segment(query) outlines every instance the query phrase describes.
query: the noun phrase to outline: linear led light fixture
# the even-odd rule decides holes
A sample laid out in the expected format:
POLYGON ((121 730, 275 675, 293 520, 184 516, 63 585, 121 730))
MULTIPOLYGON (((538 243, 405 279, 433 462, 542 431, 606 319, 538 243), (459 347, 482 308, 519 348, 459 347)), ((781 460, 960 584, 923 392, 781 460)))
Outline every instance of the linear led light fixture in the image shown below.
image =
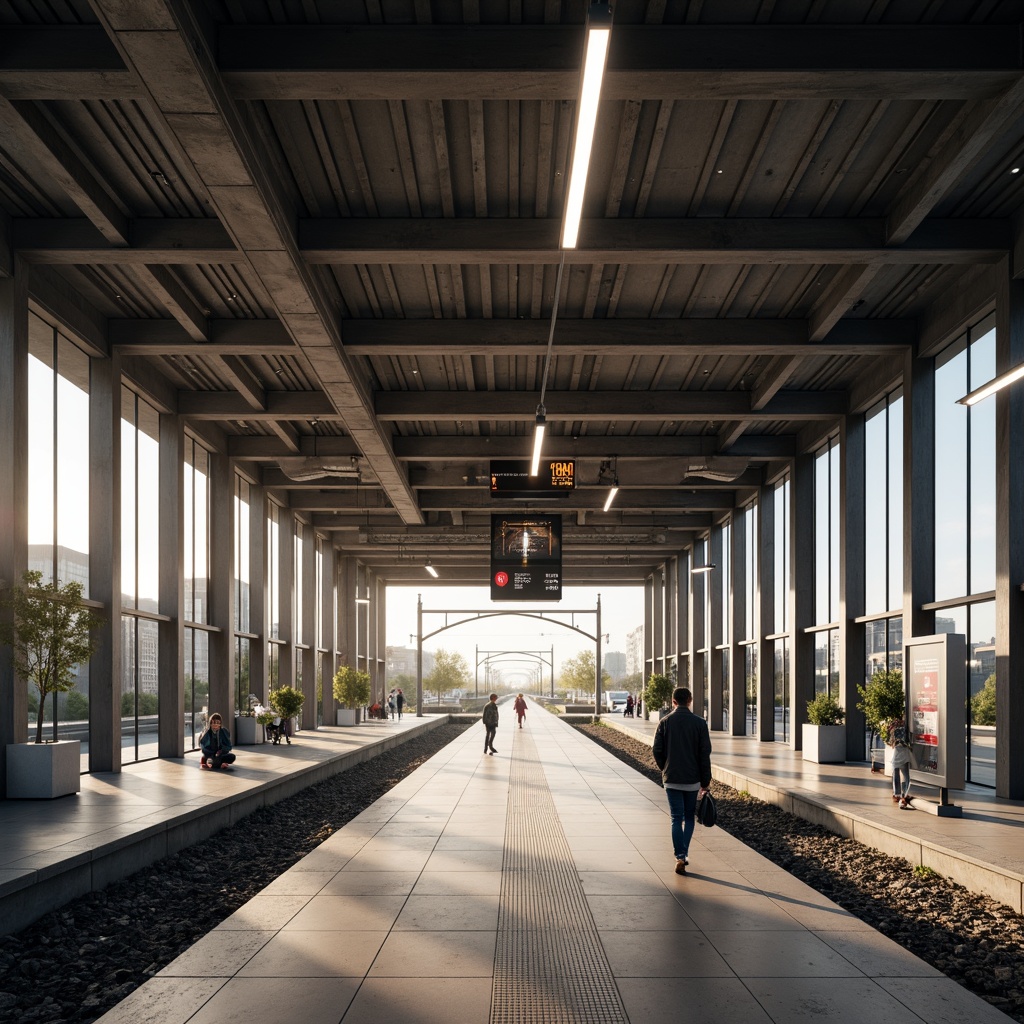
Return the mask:
POLYGON ((617 476, 615 476, 611 487, 609 491, 602 511, 607 513, 619 490, 619 484, 617 476))
POLYGON ((612 23, 612 9, 609 3, 592 3, 589 7, 586 26, 586 40, 576 123, 576 131, 564 218, 561 246, 570 250, 576 247, 589 166, 612 23))
POLYGON ((432 566, 432 562, 428 559, 425 565, 425 569, 428 574, 435 579, 438 578, 438 573, 436 569, 432 566))
POLYGON ((996 377, 989 382, 958 400, 958 404, 972 406, 990 396, 1005 387, 1024 377, 1024 362, 1010 370, 996 377))
POLYGON ((691 575, 696 575, 709 573, 717 567, 713 563, 707 565, 694 567, 690 569, 691 575))
POLYGON ((537 405, 533 450, 529 475, 533 477, 538 474, 546 425, 546 411, 545 407, 542 403, 537 405))

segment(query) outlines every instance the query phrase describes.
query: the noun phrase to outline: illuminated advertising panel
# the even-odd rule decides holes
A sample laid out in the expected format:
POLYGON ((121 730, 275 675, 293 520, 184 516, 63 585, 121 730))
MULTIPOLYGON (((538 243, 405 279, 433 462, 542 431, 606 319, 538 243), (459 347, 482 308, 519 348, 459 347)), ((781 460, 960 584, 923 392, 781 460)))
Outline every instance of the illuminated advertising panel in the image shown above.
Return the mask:
POLYGON ((941 788, 962 789, 965 781, 964 720, 966 641, 961 634, 941 634, 936 636, 911 638, 904 644, 904 660, 909 696, 909 723, 912 735, 914 764, 911 773, 912 780, 941 788))
POLYGON ((491 599, 499 601, 530 600, 561 600, 562 552, 561 515, 521 514, 493 514, 491 532, 491 599))

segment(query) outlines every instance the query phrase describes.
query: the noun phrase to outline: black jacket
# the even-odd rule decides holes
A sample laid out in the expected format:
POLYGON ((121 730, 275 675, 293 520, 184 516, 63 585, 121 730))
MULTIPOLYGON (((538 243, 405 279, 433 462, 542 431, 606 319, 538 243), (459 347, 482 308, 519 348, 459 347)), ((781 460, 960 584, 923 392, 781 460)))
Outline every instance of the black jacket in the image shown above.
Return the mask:
POLYGON ((711 783, 711 745, 708 727, 705 720, 695 715, 687 708, 677 707, 673 712, 661 720, 657 728, 653 743, 653 755, 658 767, 662 770, 663 782, 683 785, 700 783, 705 789, 711 783))

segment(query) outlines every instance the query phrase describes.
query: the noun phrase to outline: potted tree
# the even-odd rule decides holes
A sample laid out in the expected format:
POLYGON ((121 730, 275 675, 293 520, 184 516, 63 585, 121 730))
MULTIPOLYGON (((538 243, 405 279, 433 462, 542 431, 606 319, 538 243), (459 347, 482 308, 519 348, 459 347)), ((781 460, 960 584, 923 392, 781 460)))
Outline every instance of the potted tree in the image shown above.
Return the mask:
POLYGON ((675 685, 671 678, 663 674, 654 673, 650 677, 644 691, 644 704, 648 712, 657 711, 659 719, 669 712, 671 700, 675 685))
POLYGON ((333 677, 333 692, 335 699, 341 706, 336 709, 337 724, 341 726, 353 726, 359 723, 359 711, 369 701, 371 685, 369 673, 348 666, 341 666, 333 677))
POLYGON ((846 731, 844 726, 845 710, 834 697, 821 693, 807 703, 807 723, 802 725, 802 751, 803 759, 818 763, 844 763, 846 758, 846 731))
POLYGON ((866 725, 870 732, 871 771, 881 770, 878 764, 884 765, 886 775, 892 775, 892 749, 883 744, 890 723, 904 716, 906 712, 906 697, 902 672, 898 669, 885 669, 875 672, 867 682, 856 687, 860 698, 857 707, 864 713, 866 725))
POLYGON ((290 686, 284 686, 270 692, 268 700, 269 705, 279 715, 283 722, 289 723, 286 736, 290 736, 297 729, 295 719, 299 715, 306 696, 300 691, 290 686))
POLYGON ((20 582, 10 587, 0 602, 0 608, 10 612, 10 621, 0 622, 0 642, 11 647, 16 675, 34 685, 38 696, 38 710, 34 743, 7 745, 7 796, 11 798, 51 798, 80 791, 80 740, 44 741, 43 730, 46 698, 51 694, 72 692, 76 682, 75 669, 91 657, 98 643, 92 632, 104 621, 82 604, 82 586, 77 580, 61 585, 59 581, 44 582, 39 571, 25 571, 20 582))

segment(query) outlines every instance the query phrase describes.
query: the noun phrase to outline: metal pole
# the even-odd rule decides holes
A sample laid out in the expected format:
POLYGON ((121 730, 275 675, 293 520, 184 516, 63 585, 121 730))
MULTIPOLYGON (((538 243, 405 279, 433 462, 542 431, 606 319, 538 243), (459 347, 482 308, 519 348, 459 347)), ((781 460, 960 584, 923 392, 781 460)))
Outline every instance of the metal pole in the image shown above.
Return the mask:
POLYGON ((422 596, 418 593, 417 604, 417 657, 416 661, 417 667, 417 717, 423 717, 423 706, 422 643, 423 626, 422 617, 423 612, 422 607, 422 596))
POLYGON ((479 698, 479 646, 476 644, 475 651, 475 697, 479 698))
POLYGON ((549 662, 551 674, 550 681, 550 695, 553 699, 555 695, 554 662, 554 648, 552 644, 550 652, 550 662, 549 662))
POLYGON ((601 674, 602 652, 601 613, 600 596, 598 594, 596 609, 596 630, 595 687, 595 716, 600 715, 602 707, 602 697, 601 674))

